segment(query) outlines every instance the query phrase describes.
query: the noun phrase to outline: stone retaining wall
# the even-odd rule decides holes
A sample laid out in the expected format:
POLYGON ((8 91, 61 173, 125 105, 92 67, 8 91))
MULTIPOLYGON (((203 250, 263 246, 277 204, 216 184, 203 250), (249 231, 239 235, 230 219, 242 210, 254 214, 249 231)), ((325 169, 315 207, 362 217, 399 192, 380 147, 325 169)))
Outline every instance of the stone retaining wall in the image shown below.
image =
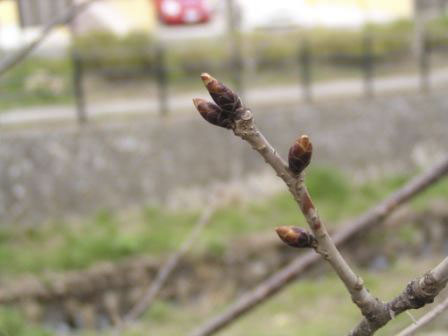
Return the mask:
MULTIPOLYGON (((241 179, 250 174, 263 172, 266 168, 263 162, 254 152, 228 131, 209 126, 192 109, 193 118, 179 117, 168 120, 150 118, 111 124, 105 123, 80 128, 72 127, 39 129, 35 128, 3 131, 0 135, 0 223, 25 222, 37 223, 67 215, 83 215, 107 208, 125 207, 166 201, 179 190, 207 186, 214 182, 241 179)), ((391 95, 368 100, 331 101, 314 105, 267 108, 255 111, 257 123, 278 150, 285 154, 296 136, 305 133, 310 135, 315 147, 314 164, 331 165, 350 172, 354 176, 368 177, 384 170, 414 170, 416 166, 428 164, 448 151, 448 98, 442 90, 427 96, 413 95, 391 95)))

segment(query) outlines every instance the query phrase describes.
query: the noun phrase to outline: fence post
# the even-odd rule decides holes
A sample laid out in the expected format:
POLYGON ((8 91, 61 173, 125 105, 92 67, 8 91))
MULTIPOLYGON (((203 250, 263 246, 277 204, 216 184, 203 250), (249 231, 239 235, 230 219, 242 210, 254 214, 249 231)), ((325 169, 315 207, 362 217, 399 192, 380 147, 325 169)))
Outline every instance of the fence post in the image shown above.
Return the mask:
POLYGON ((232 81, 234 85, 236 90, 244 100, 245 93, 244 90, 244 80, 243 78, 244 66, 241 36, 241 17, 238 10, 235 0, 226 0, 227 29, 228 36, 230 49, 230 63, 231 67, 232 81))
POLYGON ((419 54, 419 68, 420 86, 420 90, 424 93, 428 93, 430 90, 430 53, 431 49, 430 42, 426 33, 422 33, 422 46, 421 51, 419 54))
POLYGON ((373 43, 372 36, 368 31, 363 34, 362 44, 363 56, 362 60, 362 64, 364 84, 364 93, 367 98, 372 98, 374 94, 374 85, 373 81, 374 71, 374 64, 373 43))
POLYGON ((308 39, 304 38, 301 43, 299 51, 299 63, 300 79, 302 90, 302 95, 303 99, 307 102, 312 102, 312 77, 311 50, 310 45, 308 39))
POLYGON ((155 64, 156 62, 155 74, 157 85, 158 90, 159 110, 159 114, 164 117, 169 114, 168 99, 168 89, 167 91, 168 80, 166 62, 166 56, 165 47, 161 44, 157 44, 155 52, 155 64))
POLYGON ((76 109, 77 117, 79 124, 83 124, 87 122, 88 118, 87 115, 85 94, 83 85, 84 77, 84 70, 82 60, 79 54, 75 51, 72 52, 73 76, 73 85, 75 100, 76 109))

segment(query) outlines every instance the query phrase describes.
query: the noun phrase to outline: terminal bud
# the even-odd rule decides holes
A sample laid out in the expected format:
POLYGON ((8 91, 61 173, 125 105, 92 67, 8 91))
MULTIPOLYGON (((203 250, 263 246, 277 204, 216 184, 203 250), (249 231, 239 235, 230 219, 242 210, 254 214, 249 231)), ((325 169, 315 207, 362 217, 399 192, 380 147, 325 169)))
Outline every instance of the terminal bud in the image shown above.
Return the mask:
POLYGON ((226 86, 207 73, 201 74, 201 78, 205 86, 209 92, 212 98, 219 107, 225 111, 231 114, 235 114, 239 113, 243 106, 240 97, 236 94, 230 89, 226 86))

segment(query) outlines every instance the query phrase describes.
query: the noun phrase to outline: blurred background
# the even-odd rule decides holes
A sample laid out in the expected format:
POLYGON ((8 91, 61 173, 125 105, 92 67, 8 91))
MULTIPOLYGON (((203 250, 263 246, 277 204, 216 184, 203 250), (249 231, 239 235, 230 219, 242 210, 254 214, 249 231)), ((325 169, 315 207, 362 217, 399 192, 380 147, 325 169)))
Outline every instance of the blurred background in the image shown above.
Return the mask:
MULTIPOLYGON (((448 0, 97 0, 65 24, 57 25, 27 59, 0 75, 0 336, 58 335, 117 335, 149 335, 166 336, 185 335, 300 254, 279 243, 273 228, 282 225, 306 225, 283 184, 254 152, 230 133, 205 123, 195 110, 191 98, 208 97, 198 75, 206 71, 235 89, 252 109, 260 129, 284 157, 297 135, 308 134, 314 143, 313 161, 307 172, 307 185, 331 232, 362 213, 447 154, 448 137, 448 0), (154 300, 137 321, 119 329, 124 316, 139 303, 167 259, 180 248, 202 221, 204 211, 212 214, 154 300)), ((398 294, 408 281, 428 270, 448 252, 448 182, 444 180, 399 210, 380 227, 350 242, 342 250, 375 294, 386 299, 398 294)), ((360 318, 340 282, 326 265, 317 266, 264 305, 219 334, 237 336, 342 335, 360 318)), ((51 22, 84 1, 66 0, 0 0, 0 62, 38 37, 51 22)), ((378 334, 390 336, 413 321, 403 315, 378 334)), ((427 329, 425 335, 447 335, 448 319, 441 318, 427 329)))

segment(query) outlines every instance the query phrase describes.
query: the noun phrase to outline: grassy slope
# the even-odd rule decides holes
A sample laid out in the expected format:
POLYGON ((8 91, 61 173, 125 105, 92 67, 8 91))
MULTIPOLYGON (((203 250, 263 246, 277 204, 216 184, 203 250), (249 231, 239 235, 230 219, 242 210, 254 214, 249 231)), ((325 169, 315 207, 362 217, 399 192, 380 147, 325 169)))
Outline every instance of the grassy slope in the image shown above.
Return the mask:
MULTIPOLYGON (((102 260, 117 260, 124 257, 145 253, 160 254, 165 253, 178 246, 194 224, 199 214, 192 211, 169 212, 164 210, 148 207, 142 210, 123 213, 102 211, 92 218, 75 221, 60 221, 22 229, 4 228, 0 233, 0 274, 11 275, 29 272, 36 273, 83 268, 102 260)), ((285 225, 304 224, 303 218, 298 214, 296 205, 286 191, 262 202, 247 204, 233 204, 219 211, 195 248, 196 254, 206 251, 221 253, 232 238, 262 230, 273 230, 275 226, 285 225)), ((342 175, 329 169, 313 168, 307 178, 307 183, 322 216, 331 228, 344 219, 362 212, 404 183, 408 178, 401 176, 397 176, 361 185, 353 185, 342 175)), ((430 199, 448 196, 448 180, 434 187, 414 202, 416 206, 421 206, 430 199)))
MULTIPOLYGON (((48 270, 57 271, 87 267, 101 260, 117 260, 123 257, 145 253, 160 254, 166 253, 176 247, 194 224, 199 214, 194 212, 172 212, 148 207, 144 209, 123 214, 101 211, 97 216, 84 220, 50 223, 32 228, 3 230, 0 235, 0 271, 3 277, 13 277, 32 272, 38 274, 48 270)), ((317 280, 304 280, 297 283, 246 319, 222 335, 251 336, 275 335, 339 335, 357 320, 358 314, 347 299, 344 290, 337 280, 331 274, 317 280)), ((227 243, 234 237, 253 233, 260 230, 269 231, 279 225, 303 224, 303 218, 298 214, 296 206, 287 193, 281 193, 265 201, 251 204, 234 204, 218 212, 213 222, 206 230, 195 248, 195 253, 213 252, 218 254, 225 250, 227 243)), ((332 227, 344 219, 360 213, 403 184, 409 177, 397 176, 361 185, 350 184, 349 180, 334 170, 313 167, 307 178, 309 188, 322 215, 332 227)), ((225 303, 218 298, 211 298, 195 307, 180 307, 161 302, 157 303, 147 318, 151 320, 150 329, 158 336, 183 335, 186 328, 191 328, 212 312, 223 308, 225 303)), ((409 261, 401 261, 385 274, 364 275, 373 291, 385 297, 397 293, 409 279, 427 269, 432 262, 415 264, 409 261), (378 276, 385 280, 379 281, 378 276)), ((18 315, 8 310, 0 310, 0 331, 5 331, 6 335, 25 336, 48 334, 24 323, 18 315)), ((417 207, 423 207, 430 199, 448 197, 448 181, 445 180, 429 190, 412 203, 417 207)), ((128 335, 143 335, 148 326, 144 323, 128 335)), ((399 319, 398 325, 408 323, 407 317, 399 319)), ((404 230, 403 235, 410 233, 404 230)))

